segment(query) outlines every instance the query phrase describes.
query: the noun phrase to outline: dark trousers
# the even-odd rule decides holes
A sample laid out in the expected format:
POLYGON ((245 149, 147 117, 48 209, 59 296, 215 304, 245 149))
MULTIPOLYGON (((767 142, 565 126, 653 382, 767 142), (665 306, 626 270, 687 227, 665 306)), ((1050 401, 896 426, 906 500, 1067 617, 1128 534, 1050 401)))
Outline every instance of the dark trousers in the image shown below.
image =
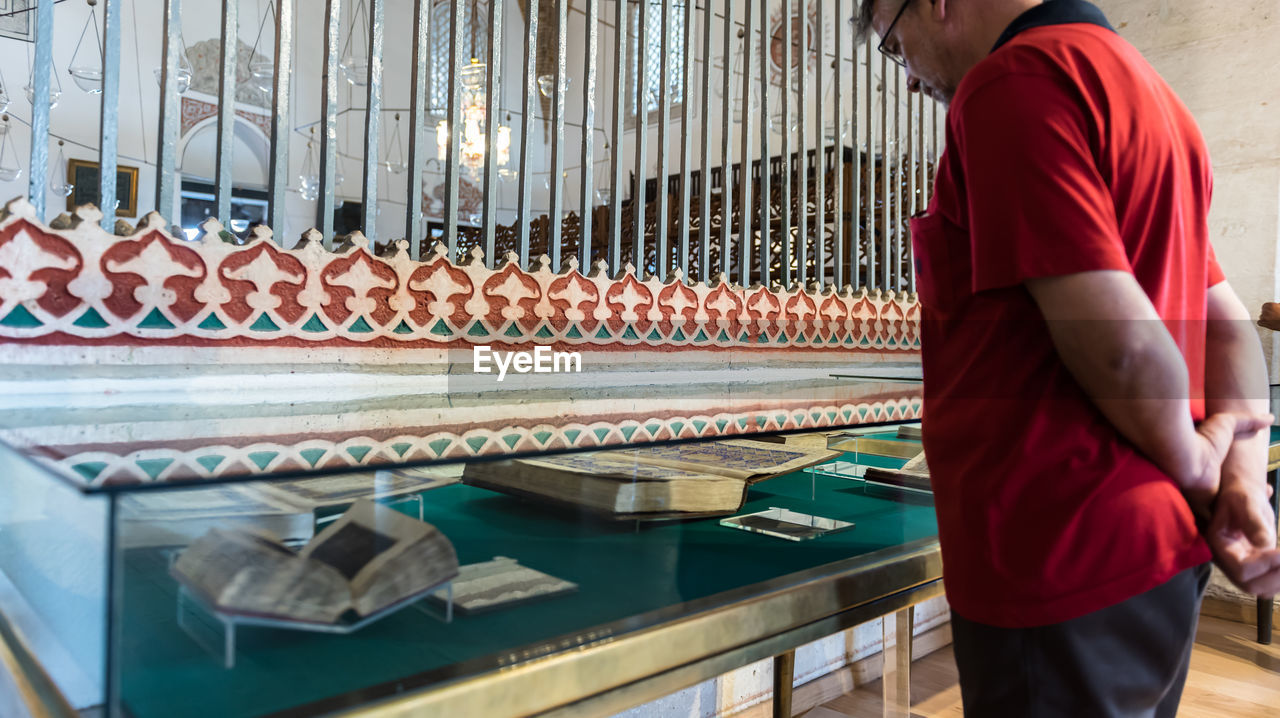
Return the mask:
POLYGON ((1210 575, 1209 563, 1181 572, 1162 585, 1126 601, 1060 624, 1021 629, 1008 629, 979 624, 952 613, 953 638, 965 718, 1174 718, 1185 682, 1202 597, 1210 575))

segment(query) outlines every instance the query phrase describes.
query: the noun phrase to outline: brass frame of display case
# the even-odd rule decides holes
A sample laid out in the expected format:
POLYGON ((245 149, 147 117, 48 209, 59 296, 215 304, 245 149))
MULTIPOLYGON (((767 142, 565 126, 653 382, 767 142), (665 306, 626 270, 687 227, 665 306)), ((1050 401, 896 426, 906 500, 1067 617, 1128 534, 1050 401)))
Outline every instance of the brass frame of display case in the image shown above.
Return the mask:
POLYGON ((0 611, 0 670, 6 671, 10 679, 17 687, 19 700, 35 718, 80 718, 80 714, 73 709, 23 641, 4 613, 0 611))
MULTIPOLYGON (((504 665, 453 680, 439 671, 296 707, 277 716, 336 714, 371 718, 405 718, 424 715, 513 716, 543 714, 568 717, 608 715, 859 624, 898 611, 942 593, 940 549, 936 538, 926 538, 662 610, 655 625, 630 631, 627 626, 642 617, 622 620, 552 645, 541 644, 510 651, 500 659, 504 665)), ((462 672, 465 665, 445 671, 462 672)))

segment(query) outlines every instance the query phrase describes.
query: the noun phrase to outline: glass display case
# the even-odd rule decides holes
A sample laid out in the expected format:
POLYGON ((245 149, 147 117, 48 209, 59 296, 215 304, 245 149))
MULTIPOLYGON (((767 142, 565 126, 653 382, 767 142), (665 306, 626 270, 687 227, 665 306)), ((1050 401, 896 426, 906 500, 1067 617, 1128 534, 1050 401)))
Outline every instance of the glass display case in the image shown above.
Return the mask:
MULTIPOLYGON (((4 399, 0 431, 0 631, 11 680, 53 716, 99 707, 107 717, 325 715, 358 709, 376 715, 586 715, 616 711, 908 606, 941 592, 936 526, 930 493, 867 480, 865 467, 896 468, 920 450, 918 441, 896 428, 913 412, 858 411, 879 401, 919 402, 919 385, 887 378, 825 378, 718 389, 743 402, 737 414, 671 417, 657 429, 589 421, 520 422, 519 388, 494 396, 454 383, 435 405, 398 400, 391 389, 372 399, 355 386, 277 389, 273 400, 252 387, 4 399), (455 430, 466 413, 506 417, 479 436, 455 430), (811 407, 799 429, 787 406, 811 407), (768 417, 756 400, 769 396, 768 417)), ((584 389, 579 401, 647 396, 643 388, 584 389)))

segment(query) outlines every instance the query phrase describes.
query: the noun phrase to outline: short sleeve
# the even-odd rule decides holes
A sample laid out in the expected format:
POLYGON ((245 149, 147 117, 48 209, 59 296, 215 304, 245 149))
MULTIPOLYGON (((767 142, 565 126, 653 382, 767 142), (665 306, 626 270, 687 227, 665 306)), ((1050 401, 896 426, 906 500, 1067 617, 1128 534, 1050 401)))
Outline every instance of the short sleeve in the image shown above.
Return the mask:
POLYGON ((963 169, 972 258, 972 288, 974 292, 1017 285, 1029 279, 1106 269, 1132 271, 1119 233, 1112 196, 1095 163, 1085 109, 1067 82, 1047 75, 1013 73, 990 79, 953 107, 958 157, 963 169))

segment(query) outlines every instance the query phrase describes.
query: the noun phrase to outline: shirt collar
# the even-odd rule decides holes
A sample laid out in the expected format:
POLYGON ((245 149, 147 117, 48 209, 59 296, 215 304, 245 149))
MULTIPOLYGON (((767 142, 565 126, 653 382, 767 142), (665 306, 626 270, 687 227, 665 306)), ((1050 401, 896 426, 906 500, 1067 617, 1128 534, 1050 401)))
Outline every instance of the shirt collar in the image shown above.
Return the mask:
POLYGON ((1043 26, 1074 23, 1084 23, 1093 24, 1115 32, 1101 10, 1091 3, 1084 0, 1046 0, 1045 2, 1029 9, 1017 17, 1002 33, 992 49, 993 53, 1024 30, 1043 26))

